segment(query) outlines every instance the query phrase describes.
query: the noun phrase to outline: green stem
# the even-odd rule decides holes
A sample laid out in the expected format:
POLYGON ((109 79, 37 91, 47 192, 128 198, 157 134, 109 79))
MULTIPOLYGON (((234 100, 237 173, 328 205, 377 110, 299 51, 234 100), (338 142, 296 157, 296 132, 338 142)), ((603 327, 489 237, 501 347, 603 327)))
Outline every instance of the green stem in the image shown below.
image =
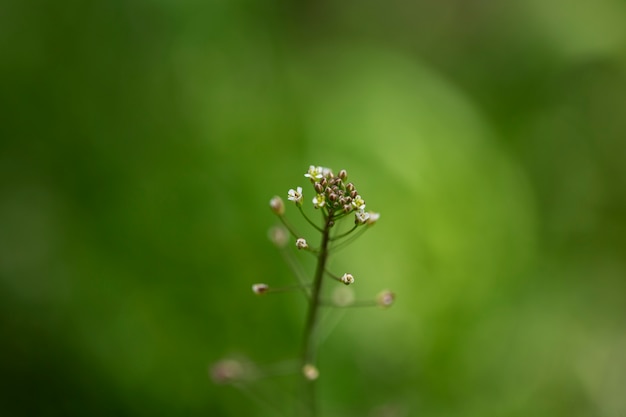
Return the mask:
MULTIPOLYGON (((328 256, 328 248, 330 240, 330 231, 333 220, 332 212, 325 219, 325 224, 322 233, 322 239, 320 248, 318 254, 318 260, 314 278, 313 285, 305 327, 303 345, 302 362, 302 366, 308 364, 315 365, 315 342, 313 337, 320 307, 320 297, 324 273, 326 269, 326 264, 328 256)), ((304 405, 305 409, 303 415, 309 417, 314 417, 316 414, 315 381, 305 379, 304 384, 304 405)))

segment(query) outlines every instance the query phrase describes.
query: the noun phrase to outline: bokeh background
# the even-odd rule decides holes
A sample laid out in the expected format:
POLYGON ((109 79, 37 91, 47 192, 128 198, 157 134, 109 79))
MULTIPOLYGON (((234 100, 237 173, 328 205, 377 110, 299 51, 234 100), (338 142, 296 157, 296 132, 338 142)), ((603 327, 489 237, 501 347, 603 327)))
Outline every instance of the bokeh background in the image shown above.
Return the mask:
MULTIPOLYGON (((269 197, 305 183, 303 175, 310 164, 347 169, 370 208, 382 214, 379 224, 333 260, 333 268, 354 272, 356 297, 367 299, 386 287, 397 293, 393 309, 353 309, 330 315, 341 319, 320 350, 321 406, 325 416, 625 416, 626 405, 626 4, 619 0, 440 1, 134 0, 84 1, 7 0, 0 7, 0 185, 0 415, 5 416, 270 416, 275 414, 235 388, 213 384, 206 369, 222 357, 245 357, 262 364, 273 364, 298 355, 305 306, 299 293, 255 298, 249 288, 253 282, 290 283, 293 277, 266 232, 276 222, 268 208, 269 197)), ((290 378, 252 387, 290 411, 290 378)))

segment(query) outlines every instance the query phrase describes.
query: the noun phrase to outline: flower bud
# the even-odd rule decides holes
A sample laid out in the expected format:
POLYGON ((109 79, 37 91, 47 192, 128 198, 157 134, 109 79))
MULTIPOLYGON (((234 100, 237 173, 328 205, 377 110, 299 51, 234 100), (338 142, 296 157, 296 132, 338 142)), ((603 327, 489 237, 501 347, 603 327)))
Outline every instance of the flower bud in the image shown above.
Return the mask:
POLYGON ((267 292, 269 288, 270 287, 266 284, 262 283, 252 284, 252 290, 255 294, 260 295, 261 295, 267 292))
POLYGON ((315 191, 319 194, 323 192, 324 188, 322 184, 318 182, 319 183, 315 183, 314 187, 315 191))
POLYGON ((316 380, 319 376, 319 371, 314 365, 310 364, 306 364, 305 366, 304 364, 302 371, 305 378, 311 381, 316 380))
POLYGON ((343 170, 340 170, 338 175, 340 179, 344 181, 346 180, 348 175, 347 176, 347 171, 345 169, 341 169, 343 170))
POLYGON ((308 244, 306 240, 303 238, 298 238, 296 241, 296 246, 299 250, 306 249, 308 248, 308 244))
POLYGON ((395 299, 395 294, 389 290, 385 290, 378 294, 377 298, 377 302, 379 306, 384 307, 388 307, 392 305, 395 299))
POLYGON ((285 208, 283 200, 278 196, 274 196, 270 201, 270 206, 273 212, 278 215, 281 216, 285 213, 285 208))
POLYGON ((235 382, 242 379, 245 373, 243 365, 239 361, 232 359, 225 359, 216 363, 211 367, 210 372, 211 377, 215 383, 224 384, 235 382))
POLYGON ((268 235, 269 239, 278 247, 281 248, 285 246, 289 240, 289 236, 287 231, 284 227, 280 226, 276 226, 269 229, 268 235))
POLYGON ((349 285, 354 283, 354 278, 352 274, 346 273, 341 277, 341 283, 342 281, 345 285, 349 285))

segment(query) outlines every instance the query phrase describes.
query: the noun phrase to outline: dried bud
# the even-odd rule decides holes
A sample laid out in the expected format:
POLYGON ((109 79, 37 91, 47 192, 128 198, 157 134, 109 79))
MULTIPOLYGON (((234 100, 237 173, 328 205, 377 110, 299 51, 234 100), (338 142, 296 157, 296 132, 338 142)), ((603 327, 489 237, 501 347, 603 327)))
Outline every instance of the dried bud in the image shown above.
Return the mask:
POLYGON ((285 213, 285 208, 283 200, 278 196, 274 196, 270 201, 270 206, 273 212, 278 215, 281 216, 285 213))
POLYGON ((314 365, 310 364, 307 364, 303 366, 302 371, 305 378, 311 381, 316 380, 319 376, 319 371, 314 365))
POLYGON ((299 250, 306 249, 308 248, 308 244, 304 238, 298 238, 296 241, 296 246, 299 250))
POLYGON ((378 294, 377 298, 377 302, 379 306, 384 307, 388 307, 392 305, 395 299, 395 294, 389 290, 385 290, 378 294))
POLYGON ((260 295, 261 295, 267 292, 269 288, 270 287, 266 284, 262 283, 257 283, 252 285, 252 290, 255 294, 260 295))
POLYGON ((354 283, 354 278, 352 274, 346 273, 341 277, 341 283, 342 281, 345 285, 349 285, 354 283))

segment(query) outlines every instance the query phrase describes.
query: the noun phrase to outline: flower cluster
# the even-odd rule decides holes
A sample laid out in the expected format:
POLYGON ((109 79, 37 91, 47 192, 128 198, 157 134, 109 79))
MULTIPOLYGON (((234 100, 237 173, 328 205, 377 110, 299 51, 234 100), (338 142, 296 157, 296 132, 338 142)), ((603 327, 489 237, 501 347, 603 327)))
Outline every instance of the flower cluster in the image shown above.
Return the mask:
MULTIPOLYGON (((305 320, 299 368, 294 364, 287 367, 298 373, 304 382, 298 415, 314 416, 316 399, 313 382, 321 375, 316 360, 319 344, 317 327, 322 309, 329 307, 333 308, 370 306, 389 307, 394 303, 395 294, 388 289, 369 299, 356 299, 352 290, 356 278, 352 273, 334 274, 328 264, 332 254, 354 241, 379 220, 380 214, 366 211, 366 202, 352 182, 348 182, 348 173, 343 169, 336 176, 330 168, 311 165, 305 175, 312 187, 312 195, 306 197, 306 201, 312 201, 313 208, 303 208, 305 199, 302 187, 298 186, 288 191, 287 199, 292 202, 308 224, 309 230, 318 235, 318 239, 299 232, 297 225, 290 222, 285 203, 281 197, 275 196, 269 201, 269 207, 282 224, 271 228, 268 237, 279 249, 296 278, 296 284, 276 286, 262 282, 254 283, 251 288, 253 293, 259 296, 297 290, 304 294, 308 306, 305 320), (312 275, 307 273, 294 249, 318 259, 312 275), (327 299, 324 285, 329 278, 344 285, 337 287, 332 298, 327 299), (307 215, 313 211, 322 218, 315 221, 307 215)), ((260 378, 275 375, 276 369, 259 367, 244 359, 225 359, 216 363, 210 370, 211 377, 219 384, 230 384, 246 389, 249 384, 260 378)))
MULTIPOLYGON (((315 193, 312 202, 315 209, 325 209, 328 214, 335 217, 339 216, 343 216, 352 212, 355 212, 355 224, 360 225, 372 225, 378 220, 380 215, 377 213, 365 211, 366 204, 353 183, 347 181, 347 174, 346 170, 341 170, 336 176, 330 168, 311 165, 304 176, 309 179, 313 186, 315 193)), ((302 206, 303 198, 302 186, 288 191, 288 200, 293 201, 298 207, 302 206)), ((275 212, 279 212, 278 204, 274 201, 272 205, 275 212)))

